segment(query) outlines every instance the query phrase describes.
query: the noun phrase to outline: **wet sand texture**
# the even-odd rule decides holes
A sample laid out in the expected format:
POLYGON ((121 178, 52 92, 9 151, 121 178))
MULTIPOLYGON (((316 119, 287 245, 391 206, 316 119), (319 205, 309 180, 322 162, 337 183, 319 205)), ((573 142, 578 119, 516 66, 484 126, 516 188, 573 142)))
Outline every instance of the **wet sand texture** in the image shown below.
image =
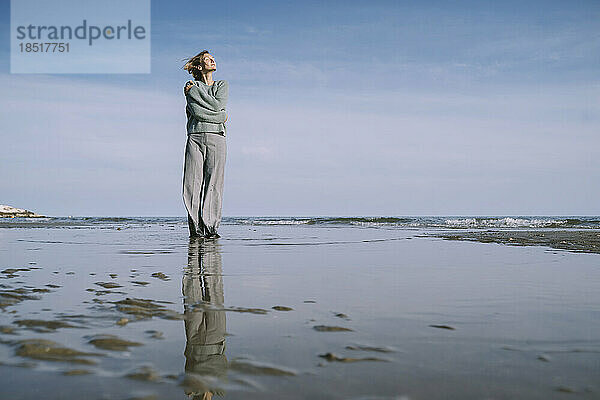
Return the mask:
POLYGON ((88 356, 98 356, 101 354, 82 352, 64 347, 53 341, 38 339, 29 339, 15 342, 17 347, 15 353, 19 356, 34 359, 48 361, 66 362, 78 364, 92 365, 97 363, 95 362, 96 361, 81 357, 88 356))
POLYGON ((125 375, 127 378, 137 380, 149 382, 156 382, 161 379, 160 375, 151 367, 147 366, 143 366, 125 375))
POLYGON ((75 230, 64 224, 50 229, 23 220, 16 229, 0 229, 0 387, 0 398, 29 398, 42 393, 51 400, 64 397, 131 399, 203 397, 243 399, 261 398, 444 399, 516 398, 527 400, 597 399, 600 343, 596 337, 600 276, 596 254, 575 254, 593 251, 595 231, 490 230, 477 232, 455 229, 420 231, 347 226, 255 226, 225 224, 223 238, 209 241, 188 241, 185 222, 130 222, 120 218, 99 230, 97 218, 90 223, 80 220, 75 230), (570 251, 513 247, 462 242, 458 240, 525 245, 564 246, 570 251), (417 233, 428 238, 411 240, 417 233))
POLYGON ((313 326, 313 329, 319 332, 344 332, 353 331, 352 329, 344 327, 336 326, 316 325, 317 326, 313 326))
POLYGON ((44 320, 29 319, 25 320, 17 320, 13 322, 18 326, 28 328, 40 332, 44 333, 48 332, 52 332, 60 328, 78 328, 71 324, 62 321, 52 320, 48 321, 44 320))
POLYGON ((100 286, 106 289, 109 289, 123 287, 123 286, 113 282, 96 282, 95 284, 100 286))
POLYGON ((345 347, 347 350, 362 351, 378 352, 383 353, 390 353, 394 352, 394 350, 390 348, 374 346, 354 345, 349 345, 345 347))
POLYGON ((183 315, 180 313, 169 309, 153 300, 148 299, 126 298, 126 299, 115 302, 118 311, 135 316, 138 319, 145 319, 155 317, 166 319, 183 319, 183 315))
POLYGON ((98 348, 106 350, 123 351, 129 350, 129 347, 138 346, 142 346, 141 343, 125 340, 113 335, 105 335, 97 335, 90 338, 89 343, 98 348))
POLYGON ((273 306, 272 309, 279 311, 292 311, 293 309, 293 308, 285 306, 273 306))
POLYGON ((71 370, 68 370, 63 372, 63 375, 68 376, 74 376, 87 375, 92 373, 91 371, 83 369, 75 369, 71 370))
POLYGON ((318 356, 330 362, 341 362, 348 363, 364 361, 373 361, 385 362, 389 361, 384 359, 373 357, 355 358, 351 357, 347 357, 339 356, 333 353, 329 352, 324 354, 321 354, 318 356))
POLYGON ((442 238, 448 240, 454 240, 475 241, 485 243, 498 243, 519 246, 547 246, 552 248, 577 252, 600 253, 600 234, 597 230, 549 231, 517 231, 497 230, 499 231, 487 230, 489 231, 432 233, 418 236, 432 236, 442 238))
POLYGON ((262 364, 248 361, 238 360, 234 360, 229 363, 229 368, 236 371, 241 372, 248 374, 255 375, 283 376, 295 376, 297 372, 285 368, 262 364))

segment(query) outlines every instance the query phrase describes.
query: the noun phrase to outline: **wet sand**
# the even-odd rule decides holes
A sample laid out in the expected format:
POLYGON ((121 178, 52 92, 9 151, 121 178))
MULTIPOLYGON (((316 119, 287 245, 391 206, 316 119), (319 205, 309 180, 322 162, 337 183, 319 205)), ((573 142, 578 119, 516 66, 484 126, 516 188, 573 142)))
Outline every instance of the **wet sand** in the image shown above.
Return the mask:
POLYGON ((577 252, 600 253, 600 231, 587 229, 588 230, 494 230, 463 232, 436 232, 425 235, 451 240, 475 241, 485 243, 498 243, 519 246, 547 246, 556 249, 567 250, 577 252))
POLYGON ((210 392, 217 398, 244 399, 300 399, 304 398, 363 399, 531 399, 598 398, 600 369, 600 273, 595 230, 577 233, 501 232, 430 232, 362 227, 224 225, 221 239, 188 241, 185 222, 130 224, 125 221, 113 225, 46 228, 42 227, 0 229, 0 388, 2 398, 178 399, 199 398, 210 392), (525 244, 535 246, 501 246, 478 242, 525 244), (549 251, 549 246, 570 251, 549 251))

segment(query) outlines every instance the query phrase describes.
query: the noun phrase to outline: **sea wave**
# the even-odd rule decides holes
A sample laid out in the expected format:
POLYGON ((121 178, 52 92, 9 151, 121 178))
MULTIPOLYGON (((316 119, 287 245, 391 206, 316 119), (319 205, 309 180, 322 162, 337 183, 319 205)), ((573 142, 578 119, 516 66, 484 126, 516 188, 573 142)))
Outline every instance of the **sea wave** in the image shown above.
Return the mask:
POLYGON ((245 218, 234 218, 224 219, 237 224, 264 225, 348 225, 394 225, 405 224, 411 222, 413 218, 391 217, 267 217, 245 218))
MULTIPOLYGON (((600 229, 600 216, 583 217, 563 216, 429 216, 349 216, 283 217, 276 216, 272 217, 223 217, 222 225, 283 226, 310 226, 341 227, 348 226, 353 227, 399 229, 600 229)), ((110 229, 124 227, 161 225, 187 227, 187 217, 106 217, 57 217, 35 218, 12 218, 0 219, 0 228, 64 228, 93 227, 110 229)))
POLYGON ((385 216, 369 216, 343 217, 337 216, 335 217, 259 217, 227 218, 223 220, 230 224, 261 225, 312 225, 380 227, 426 228, 462 229, 469 228, 473 229, 496 228, 583 228, 600 229, 600 217, 552 217, 518 216, 482 217, 459 216, 453 217, 407 217, 385 216))
POLYGON ((450 227, 473 228, 498 227, 518 228, 519 227, 531 227, 535 228, 542 227, 559 227, 564 226, 567 222, 567 220, 555 219, 521 218, 505 217, 503 218, 472 218, 452 219, 448 219, 444 222, 450 227))

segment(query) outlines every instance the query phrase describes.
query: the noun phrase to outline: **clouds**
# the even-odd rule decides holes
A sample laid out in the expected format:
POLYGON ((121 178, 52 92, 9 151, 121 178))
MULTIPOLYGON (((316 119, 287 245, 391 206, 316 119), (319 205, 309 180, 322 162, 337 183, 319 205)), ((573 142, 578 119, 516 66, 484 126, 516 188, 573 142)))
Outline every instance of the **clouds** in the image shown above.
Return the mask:
POLYGON ((121 208, 133 212, 139 205, 132 205, 138 193, 151 193, 152 202, 166 200, 162 193, 152 193, 156 179, 162 181, 159 186, 177 190, 180 162, 174 163, 182 153, 181 147, 185 140, 185 116, 183 112, 183 100, 145 88, 131 89, 63 77, 39 76, 32 80, 30 76, 0 75, 0 81, 7 90, 1 113, 3 124, 2 170, 7 172, 2 175, 3 196, 16 203, 39 209, 41 204, 51 213, 67 214, 105 212, 121 208), (115 193, 120 193, 121 201, 115 200, 115 193))
MULTIPOLYGON (((235 192, 228 200, 231 207, 250 213, 252 205, 257 207, 254 212, 269 214, 269 208, 292 214, 294 209, 323 214, 337 214, 341 203, 345 214, 365 213, 364 208, 375 214, 403 214, 407 208, 414 213, 470 213, 469 207, 483 213, 510 213, 526 204, 529 212, 568 212, 570 206, 557 182, 570 186, 585 179, 591 184, 582 187, 580 193, 594 194, 600 177, 594 162, 597 122, 582 120, 568 110, 580 110, 596 92, 596 88, 548 87, 541 91, 505 87, 504 92, 471 94, 443 93, 357 93, 351 99, 338 95, 323 96, 318 106, 307 103, 293 107, 271 103, 235 104, 235 117, 232 121, 229 143, 232 155, 228 162, 228 193, 235 192), (257 186, 268 203, 247 205, 243 199, 255 197, 257 186), (542 200, 535 211, 536 199, 542 200), (519 196, 513 196, 518 187, 519 196)), ((597 117, 600 113, 597 106, 589 109, 597 117)))
MULTIPOLYGON (((548 86, 540 90, 504 87, 503 91, 465 94, 439 91, 401 92, 357 88, 352 97, 338 92, 282 97, 241 98, 234 95, 229 104, 228 151, 225 215, 264 214, 406 214, 407 208, 418 214, 469 212, 469 207, 485 212, 490 204, 500 207, 495 198, 505 198, 501 210, 507 213, 523 204, 532 204, 543 193, 547 212, 567 210, 570 203, 553 195, 559 187, 544 184, 558 177, 577 176, 597 183, 600 177, 593 161, 600 110, 597 86, 548 86), (446 201, 440 204, 433 193, 443 194, 446 201), (510 195, 518 184, 520 198, 510 195)), ((185 120, 183 98, 147 88, 127 88, 66 78, 46 77, 38 80, 1 76, 13 100, 3 111, 3 121, 16 132, 2 151, 2 169, 12 173, 3 176, 2 187, 20 204, 37 210, 41 201, 48 213, 79 214, 178 214, 185 120)), ((586 185, 579 190, 592 194, 598 185, 586 185)))

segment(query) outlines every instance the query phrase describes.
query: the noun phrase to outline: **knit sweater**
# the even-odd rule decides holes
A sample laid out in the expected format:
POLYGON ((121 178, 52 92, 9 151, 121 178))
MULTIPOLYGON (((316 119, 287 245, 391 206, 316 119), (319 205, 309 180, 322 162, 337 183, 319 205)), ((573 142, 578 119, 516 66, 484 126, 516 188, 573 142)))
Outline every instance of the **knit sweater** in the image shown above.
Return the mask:
POLYGON ((226 127, 225 125, 226 113, 225 109, 228 98, 228 82, 225 80, 214 81, 212 85, 208 85, 203 82, 198 80, 193 80, 194 84, 188 91, 185 95, 186 99, 187 133, 206 132, 221 132, 224 136, 226 133, 226 127))

